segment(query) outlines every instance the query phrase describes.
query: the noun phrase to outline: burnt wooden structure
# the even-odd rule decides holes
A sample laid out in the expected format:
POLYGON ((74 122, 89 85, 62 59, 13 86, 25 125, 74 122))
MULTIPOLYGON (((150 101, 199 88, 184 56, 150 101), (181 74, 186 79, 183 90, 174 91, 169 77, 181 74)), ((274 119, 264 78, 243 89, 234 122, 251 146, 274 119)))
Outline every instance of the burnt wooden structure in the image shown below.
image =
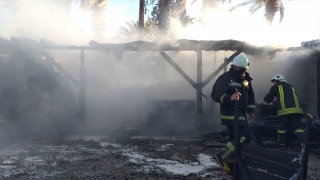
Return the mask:
POLYGON ((317 100, 317 111, 320 115, 320 45, 313 46, 307 45, 296 47, 291 47, 287 48, 266 46, 258 47, 243 41, 232 40, 210 41, 202 41, 181 39, 174 44, 161 44, 152 42, 138 41, 120 44, 100 44, 94 41, 90 41, 88 46, 66 46, 56 45, 52 43, 47 43, 42 39, 41 44, 33 40, 25 38, 11 38, 9 42, 5 42, 7 47, 12 48, 17 47, 26 49, 26 47, 30 49, 36 49, 42 52, 47 59, 51 60, 54 66, 59 70, 72 82, 79 87, 79 99, 80 119, 84 120, 86 115, 86 93, 85 58, 85 51, 92 50, 105 52, 114 55, 117 59, 121 59, 123 54, 128 51, 133 51, 140 52, 149 51, 158 52, 183 78, 187 80, 196 91, 196 111, 198 115, 198 119, 202 121, 202 97, 207 97, 203 94, 202 89, 204 87, 222 70, 226 71, 226 67, 232 60, 236 56, 241 53, 261 57, 267 57, 271 59, 274 57, 277 52, 284 51, 307 51, 311 54, 316 56, 318 61, 317 70, 317 100), (80 51, 80 78, 79 82, 74 78, 70 74, 48 54, 43 50, 76 50, 80 51), (197 73, 197 78, 195 83, 189 75, 182 70, 166 52, 167 51, 194 51, 197 55, 197 65, 196 69, 197 73), (204 79, 202 75, 202 51, 231 51, 235 52, 228 58, 225 58, 224 62, 213 72, 206 78, 204 79))
MULTIPOLYGON (((79 87, 79 119, 84 121, 86 114, 86 85, 85 62, 85 51, 92 50, 106 52, 113 55, 118 59, 121 59, 123 54, 127 51, 133 51, 140 52, 149 51, 158 52, 171 66, 177 70, 183 78, 185 78, 196 91, 196 111, 198 116, 198 120, 202 123, 202 96, 207 97, 202 93, 202 88, 206 86, 221 70, 226 70, 227 65, 231 62, 233 58, 241 53, 249 55, 269 57, 271 59, 275 56, 276 52, 283 51, 307 51, 312 55, 317 56, 317 113, 320 114, 320 45, 314 46, 307 46, 284 48, 279 48, 266 46, 262 47, 253 46, 245 42, 233 40, 213 41, 178 40, 176 44, 159 44, 151 42, 138 41, 121 44, 102 44, 92 41, 88 44, 91 46, 63 46, 50 44, 40 44, 32 40, 16 38, 10 38, 11 42, 8 46, 24 48, 25 49, 31 49, 39 51, 72 82, 79 87), (58 50, 75 50, 80 51, 80 78, 79 82, 74 78, 56 62, 54 58, 49 55, 44 51, 49 49, 58 50), (174 61, 165 51, 194 51, 197 55, 197 79, 195 83, 174 61), (222 50, 235 52, 230 57, 225 59, 223 63, 211 74, 204 80, 202 76, 202 51, 220 51, 222 50)), ((277 154, 257 147, 243 146, 242 152, 240 146, 236 145, 235 179, 241 179, 243 172, 245 179, 256 179, 253 177, 264 177, 270 179, 268 175, 259 171, 251 170, 257 167, 261 169, 260 165, 254 165, 250 166, 247 162, 255 162, 260 162, 262 156, 267 161, 270 155, 277 154), (262 153, 258 153, 256 157, 252 156, 253 151, 261 151, 262 153), (244 159, 241 158, 240 153, 243 155, 244 159)), ((308 149, 309 121, 306 127, 306 140, 303 153, 301 159, 300 169, 297 170, 297 166, 289 164, 289 161, 284 162, 280 162, 281 158, 276 157, 270 166, 282 167, 279 163, 288 168, 280 173, 277 177, 284 176, 278 179, 285 179, 292 176, 297 173, 297 179, 305 179, 306 175, 308 158, 308 149)), ((287 159, 297 158, 298 157, 280 153, 281 157, 288 157, 287 159)), ((277 172, 270 171, 274 174, 277 172)), ((270 170, 270 168, 265 171, 270 170)), ((270 178, 274 179, 275 177, 270 178)))
POLYGON ((269 149, 257 146, 256 145, 244 144, 240 146, 236 144, 235 150, 237 149, 241 149, 241 152, 236 153, 235 163, 234 180, 270 180, 268 179, 276 180, 306 180, 307 176, 307 172, 309 151, 309 144, 308 142, 312 125, 312 121, 317 121, 320 119, 316 116, 308 115, 308 118, 305 129, 305 135, 304 144, 301 151, 301 155, 294 154, 272 149, 269 149))
MULTIPOLYGON (((176 45, 166 44, 160 44, 149 42, 140 41, 121 44, 100 44, 91 40, 90 46, 41 46, 42 49, 81 50, 80 63, 80 80, 79 87, 80 91, 79 104, 79 109, 83 112, 80 118, 85 119, 86 100, 85 85, 84 50, 95 50, 102 51, 113 54, 117 59, 121 59, 124 52, 129 51, 157 51, 172 67, 176 69, 183 78, 185 78, 196 91, 196 111, 198 116, 198 120, 202 123, 202 96, 206 97, 201 90, 222 70, 226 71, 227 65, 231 62, 233 58, 243 52, 248 55, 265 56, 271 59, 275 56, 276 52, 283 51, 308 51, 313 55, 317 57, 317 113, 320 114, 320 46, 314 46, 310 47, 306 46, 286 48, 278 48, 266 46, 262 47, 253 46, 245 42, 233 40, 213 41, 177 40, 176 45), (194 51, 197 55, 197 79, 195 83, 170 57, 165 51, 194 51), (202 51, 220 51, 222 50, 235 52, 230 57, 225 59, 223 63, 210 75, 204 81, 202 75, 202 51)), ((235 154, 234 179, 277 179, 281 180, 286 179, 297 179, 301 180, 306 179, 308 158, 308 139, 310 132, 310 121, 312 116, 306 125, 305 141, 301 157, 285 153, 277 152, 259 147, 247 146, 240 147, 238 142, 235 146, 235 154), (294 161, 296 159, 300 162, 294 161), (252 152, 257 152, 256 154, 252 152)), ((235 138, 237 139, 238 126, 235 124, 235 138)), ((237 115, 235 121, 237 124, 237 115)))
MULTIPOLYGON (((189 82, 192 87, 196 90, 196 111, 198 115, 198 119, 202 121, 202 97, 207 97, 203 94, 202 89, 204 87, 222 70, 226 71, 227 65, 231 62, 233 58, 241 53, 244 53, 248 55, 252 55, 269 57, 271 59, 275 56, 276 52, 283 51, 311 51, 320 52, 320 47, 313 48, 305 47, 294 47, 286 48, 265 46, 261 47, 254 46, 242 41, 233 40, 211 41, 205 41, 187 40, 183 39, 178 41, 174 44, 160 44, 152 42, 138 41, 120 44, 100 44, 94 41, 90 41, 88 46, 70 46, 48 45, 42 45, 40 49, 71 50, 77 50, 81 51, 80 64, 80 81, 79 86, 80 90, 79 105, 79 109, 85 110, 86 102, 85 93, 84 58, 84 51, 91 50, 96 50, 106 52, 115 56, 117 59, 121 59, 123 54, 127 51, 135 51, 140 52, 149 51, 158 52, 183 78, 189 82), (197 79, 195 83, 189 75, 184 72, 165 51, 194 51, 197 55, 197 79), (225 60, 213 73, 203 80, 202 71, 202 52, 205 51, 231 51, 235 52, 228 58, 225 58, 225 60)), ((318 69, 318 78, 320 78, 320 66, 318 69)), ((320 105, 320 100, 318 100, 318 113, 320 105)), ((318 87, 320 90, 320 84, 318 80, 318 87)), ((81 117, 85 119, 85 113, 81 117)), ((319 90, 318 92, 318 97, 320 97, 319 90)))

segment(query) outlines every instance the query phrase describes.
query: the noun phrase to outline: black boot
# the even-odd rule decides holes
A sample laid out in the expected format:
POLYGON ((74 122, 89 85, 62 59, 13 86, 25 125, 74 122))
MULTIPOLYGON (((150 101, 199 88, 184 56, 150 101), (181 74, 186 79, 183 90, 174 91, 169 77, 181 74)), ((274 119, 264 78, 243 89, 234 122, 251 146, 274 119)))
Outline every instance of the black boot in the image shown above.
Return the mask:
POLYGON ((233 175, 234 159, 235 158, 233 153, 234 151, 233 143, 229 142, 227 144, 228 149, 224 149, 217 154, 214 155, 214 157, 218 163, 221 169, 227 173, 227 174, 232 175, 233 175))

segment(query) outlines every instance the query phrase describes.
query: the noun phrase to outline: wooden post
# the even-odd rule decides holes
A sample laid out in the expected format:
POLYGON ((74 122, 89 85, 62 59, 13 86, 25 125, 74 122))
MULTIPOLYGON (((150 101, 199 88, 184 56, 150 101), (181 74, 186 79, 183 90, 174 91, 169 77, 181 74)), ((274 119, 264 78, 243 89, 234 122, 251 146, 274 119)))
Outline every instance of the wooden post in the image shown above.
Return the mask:
POLYGON ((300 166, 300 171, 298 176, 298 180, 306 180, 307 176, 308 163, 309 149, 309 143, 308 143, 310 135, 311 127, 311 122, 313 118, 311 115, 308 115, 308 118, 306 122, 305 132, 305 136, 304 143, 302 149, 302 153, 300 166))
POLYGON ((196 88, 197 92, 196 105, 197 113, 199 116, 199 120, 202 120, 202 51, 200 50, 198 51, 197 52, 197 90, 196 88))
POLYGON ((85 77, 84 59, 84 52, 85 51, 81 50, 80 61, 80 73, 79 90, 79 115, 80 121, 84 122, 86 117, 86 92, 85 84, 86 86, 85 77))
POLYGON ((319 52, 316 54, 317 58, 317 115, 320 116, 320 52, 319 52))
MULTIPOLYGON (((216 67, 217 57, 217 51, 215 51, 214 61, 213 66, 214 71, 215 71, 217 66, 216 67)), ((216 102, 214 101, 212 101, 212 105, 213 117, 215 114, 216 102)))
MULTIPOLYGON (((225 66, 224 69, 223 73, 227 72, 227 66, 225 66)), ((224 63, 228 62, 228 59, 226 57, 224 60, 224 63)))

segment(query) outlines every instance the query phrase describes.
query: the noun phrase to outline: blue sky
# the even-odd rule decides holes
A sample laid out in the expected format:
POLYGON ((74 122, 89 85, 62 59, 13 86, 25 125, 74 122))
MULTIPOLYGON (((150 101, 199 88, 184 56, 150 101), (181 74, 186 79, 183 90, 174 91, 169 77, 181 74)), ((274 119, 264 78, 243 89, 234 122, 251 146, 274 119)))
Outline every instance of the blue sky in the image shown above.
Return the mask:
MULTIPOLYGON (((138 20, 139 12, 139 0, 109 0, 107 7, 109 9, 114 9, 120 11, 121 14, 126 21, 136 21, 138 20)), ((0 36, 5 36, 8 32, 8 28, 4 25, 10 23, 8 21, 11 15, 11 11, 6 8, 3 8, 3 0, 0 0, 0 24, 1 22, 0 31, 0 36)), ((150 14, 152 9, 152 5, 150 4, 148 5, 147 6, 147 10, 145 17, 146 20, 149 15, 150 18, 150 14)), ((198 1, 200 2, 198 2, 193 5, 194 9, 196 8, 199 12, 200 10, 201 0, 198 1)), ((34 0, 29 0, 32 1, 36 1, 34 0)), ((114 17, 112 18, 116 18, 118 17, 114 17)), ((76 1, 78 0, 73 0, 76 1)))
MULTIPOLYGON (((248 12, 249 7, 239 8, 231 14, 227 12, 232 6, 243 1, 237 0, 232 0, 233 4, 225 3, 220 5, 219 9, 209 12, 204 19, 206 23, 204 24, 199 23, 196 19, 194 24, 186 28, 179 26, 179 23, 175 23, 173 28, 176 38, 203 40, 210 40, 233 39, 246 41, 257 45, 282 44, 298 46, 302 41, 316 39, 320 39, 320 0, 283 0, 285 8, 285 15, 282 23, 279 23, 279 13, 277 13, 272 27, 271 28, 265 20, 263 8, 251 16, 248 12)), ((82 42, 87 42, 92 36, 90 21, 90 14, 85 12, 81 12, 75 8, 67 16, 72 16, 73 22, 63 21, 62 17, 50 17, 44 8, 24 7, 24 15, 19 19, 15 18, 14 21, 7 21, 11 18, 9 10, 3 8, 3 0, 0 0, 0 36, 7 38, 14 36, 22 36, 34 39, 45 38, 51 38, 64 40, 68 39, 72 43, 78 43, 82 37, 82 42), (45 22, 40 19, 45 17, 45 22), (19 31, 15 30, 20 27, 19 31), (33 27, 29 25, 33 23, 33 27)), ((139 10, 139 0, 109 0, 105 14, 108 33, 108 38, 110 38, 118 31, 119 27, 124 26, 126 21, 137 21, 139 10)), ((194 0, 187 0, 187 13, 192 17, 199 17, 202 1, 200 0, 193 5, 189 4, 194 0)), ((152 6, 148 6, 149 11, 146 16, 150 13, 152 6)), ((24 1, 34 2, 39 0, 26 0, 24 1)), ((28 5, 33 3, 24 3, 28 5)))
MULTIPOLYGON (((139 0, 110 0, 108 4, 108 6, 114 8, 118 8, 123 9, 123 12, 124 16, 131 20, 138 20, 139 6, 139 0)), ((199 16, 202 0, 200 0, 192 5, 193 9, 189 8, 191 3, 194 0, 188 0, 187 3, 187 7, 189 10, 188 14, 192 16, 199 16)), ((150 16, 150 14, 152 10, 152 4, 148 4, 147 7, 147 9, 146 16, 150 16)))

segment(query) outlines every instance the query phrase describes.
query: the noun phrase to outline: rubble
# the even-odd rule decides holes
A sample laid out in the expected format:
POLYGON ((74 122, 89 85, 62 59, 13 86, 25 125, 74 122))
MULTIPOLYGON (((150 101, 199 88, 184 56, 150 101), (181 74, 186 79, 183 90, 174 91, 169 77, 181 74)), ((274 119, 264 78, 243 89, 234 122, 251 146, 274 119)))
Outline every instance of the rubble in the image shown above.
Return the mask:
POLYGON ((57 144, 41 144, 33 142, 25 143, 3 143, 0 150, 0 179, 88 179, 92 178, 97 179, 210 179, 214 177, 223 179, 227 179, 214 160, 210 151, 204 152, 205 147, 197 145, 191 145, 157 144, 127 145, 114 143, 111 139, 110 141, 96 139, 92 140, 85 139, 70 140, 57 144))
MULTIPOLYGON (((16 142, 1 142, 0 155, 0 179, 86 179, 214 179, 227 180, 232 178, 221 170, 216 162, 212 157, 213 154, 221 150, 221 148, 214 148, 199 144, 170 144, 152 143, 122 144, 115 142, 114 138, 103 136, 69 136, 65 141, 57 142, 36 142, 32 141, 16 142)), ((319 157, 310 153, 308 169, 308 180, 320 179, 320 174, 317 170, 320 168, 319 157)), ((281 149, 284 151, 293 150, 292 149, 281 149)))

